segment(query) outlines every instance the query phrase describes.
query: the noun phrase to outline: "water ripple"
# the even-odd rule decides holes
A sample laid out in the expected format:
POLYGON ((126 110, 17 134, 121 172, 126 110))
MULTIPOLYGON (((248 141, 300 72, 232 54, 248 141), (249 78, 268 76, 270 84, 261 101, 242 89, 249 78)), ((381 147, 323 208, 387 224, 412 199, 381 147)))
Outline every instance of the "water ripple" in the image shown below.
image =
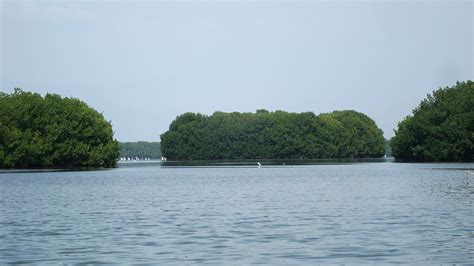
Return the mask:
POLYGON ((239 168, 162 168, 158 166, 121 168, 109 171, 0 173, 0 264, 57 264, 61 263, 90 264, 124 263, 129 264, 282 264, 356 263, 365 264, 396 263, 431 264, 471 264, 474 260, 474 185, 474 181, 468 182, 462 169, 473 168, 474 164, 424 164, 364 163, 363 164, 278 167, 263 169, 239 168))

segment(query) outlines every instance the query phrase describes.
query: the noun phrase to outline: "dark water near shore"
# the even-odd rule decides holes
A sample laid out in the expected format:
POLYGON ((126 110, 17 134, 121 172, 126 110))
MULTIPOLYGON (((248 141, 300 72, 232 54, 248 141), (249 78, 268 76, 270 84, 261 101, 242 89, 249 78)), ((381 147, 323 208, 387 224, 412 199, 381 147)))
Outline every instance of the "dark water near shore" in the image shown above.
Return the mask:
POLYGON ((133 263, 168 263, 185 264, 194 263, 233 264, 266 263, 270 264, 359 263, 474 263, 474 176, 467 177, 463 169, 474 169, 474 164, 410 164, 388 163, 351 163, 332 165, 328 164, 289 166, 264 166, 259 169, 255 166, 209 167, 163 167, 153 164, 136 166, 124 165, 117 169, 102 171, 0 173, 0 263, 105 263, 110 262, 133 263))

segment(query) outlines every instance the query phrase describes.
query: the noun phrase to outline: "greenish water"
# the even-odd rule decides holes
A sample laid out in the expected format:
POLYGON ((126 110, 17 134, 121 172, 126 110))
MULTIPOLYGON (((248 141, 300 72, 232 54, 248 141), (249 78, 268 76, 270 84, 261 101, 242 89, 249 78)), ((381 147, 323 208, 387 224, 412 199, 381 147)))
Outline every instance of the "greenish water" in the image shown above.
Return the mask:
POLYGON ((474 164, 418 164, 350 162, 293 165, 286 163, 262 161, 259 169, 254 163, 231 165, 207 165, 203 167, 155 163, 139 164, 120 164, 117 169, 95 171, 27 172, 0 172, 0 264, 13 263, 135 263, 188 264, 199 263, 222 264, 248 264, 253 263, 276 264, 355 263, 369 264, 394 263, 434 264, 447 263, 468 264, 474 262, 474 176, 467 176, 464 169, 474 169, 474 164))

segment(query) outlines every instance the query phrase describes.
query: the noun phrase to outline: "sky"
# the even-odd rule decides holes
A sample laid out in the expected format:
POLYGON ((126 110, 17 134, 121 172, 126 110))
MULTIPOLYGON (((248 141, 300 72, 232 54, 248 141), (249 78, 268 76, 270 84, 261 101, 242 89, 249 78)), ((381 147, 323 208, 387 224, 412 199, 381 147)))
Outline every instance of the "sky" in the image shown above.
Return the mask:
POLYGON ((383 131, 386 138, 392 137, 398 122, 411 112, 427 94, 441 87, 452 86, 458 81, 474 80, 474 1, 223 1, 42 1, 0 0, 0 52, 0 91, 11 92, 16 87, 44 94, 48 92, 79 98, 100 112, 112 123, 118 141, 157 141, 175 117, 185 112, 198 112, 210 115, 215 111, 253 112, 258 109, 321 113, 350 109, 365 113, 372 118, 383 131))

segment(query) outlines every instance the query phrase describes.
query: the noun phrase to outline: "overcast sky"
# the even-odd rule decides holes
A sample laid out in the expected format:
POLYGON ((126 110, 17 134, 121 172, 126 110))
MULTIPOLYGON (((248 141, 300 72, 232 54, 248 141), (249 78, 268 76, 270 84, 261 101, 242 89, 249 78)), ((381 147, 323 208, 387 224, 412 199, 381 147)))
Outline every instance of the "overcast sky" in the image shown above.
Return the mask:
POLYGON ((352 109, 365 113, 375 120, 387 138, 393 136, 393 128, 431 91, 463 80, 474 79, 473 64, 474 60, 473 1, 429 1, 425 2, 401 1, 338 1, 334 2, 322 1, 180 1, 174 2, 152 1, 9 1, 1 0, 1 92, 11 92, 14 87, 41 93, 53 92, 82 99, 112 121, 116 137, 120 141, 157 140, 175 117, 184 112, 211 114, 215 111, 251 112, 261 108, 294 112, 312 111, 316 114, 335 110, 352 109))

